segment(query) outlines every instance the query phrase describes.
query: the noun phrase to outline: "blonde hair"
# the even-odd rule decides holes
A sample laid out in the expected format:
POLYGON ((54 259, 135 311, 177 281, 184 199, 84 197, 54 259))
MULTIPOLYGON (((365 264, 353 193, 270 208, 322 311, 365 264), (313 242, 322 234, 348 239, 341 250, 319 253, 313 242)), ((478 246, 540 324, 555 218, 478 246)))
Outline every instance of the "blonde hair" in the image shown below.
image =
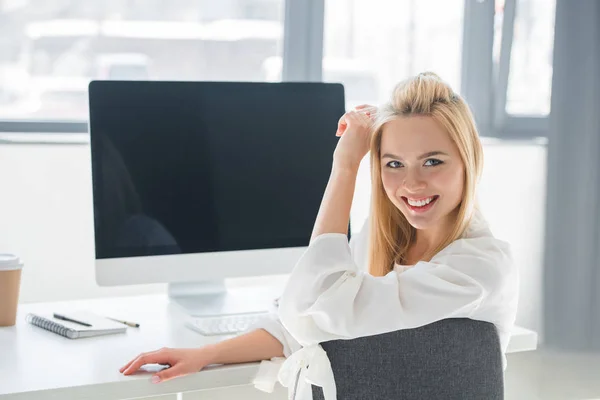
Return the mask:
POLYGON ((372 202, 369 248, 369 272, 375 276, 383 276, 392 270, 394 263, 402 263, 406 258, 407 253, 416 236, 416 229, 410 225, 400 210, 390 201, 384 189, 381 177, 381 143, 383 127, 388 122, 397 118, 417 115, 431 117, 447 132, 457 147, 464 166, 464 185, 462 201, 456 209, 454 226, 450 233, 438 247, 424 257, 427 261, 445 247, 463 235, 470 222, 476 206, 475 194, 477 184, 480 178, 483 166, 483 151, 472 113, 463 99, 457 94, 435 73, 425 72, 399 83, 394 89, 391 101, 379 108, 374 123, 371 147, 372 202))

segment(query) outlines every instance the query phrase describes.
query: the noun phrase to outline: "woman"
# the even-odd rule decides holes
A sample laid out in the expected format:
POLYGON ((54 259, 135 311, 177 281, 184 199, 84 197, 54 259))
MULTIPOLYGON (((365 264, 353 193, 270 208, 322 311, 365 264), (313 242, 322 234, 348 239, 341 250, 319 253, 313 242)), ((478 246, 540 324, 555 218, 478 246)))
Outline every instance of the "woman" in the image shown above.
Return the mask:
POLYGON ((472 115, 464 101, 433 73, 425 73, 398 84, 390 102, 377 110, 367 107, 346 113, 340 121, 337 135, 341 137, 334 153, 332 171, 315 224, 310 245, 294 269, 280 301, 279 319, 266 320, 261 327, 239 337, 200 349, 186 350, 167 349, 141 355, 120 370, 128 375, 146 363, 164 363, 172 366, 152 377, 155 382, 199 370, 211 363, 235 363, 287 357, 279 373, 279 380, 301 398, 310 396, 310 382, 323 387, 326 398, 335 398, 335 384, 327 356, 318 343, 331 340, 355 338, 422 326, 447 318, 470 318, 494 323, 498 329, 502 351, 506 350, 516 315, 518 284, 518 273, 512 262, 507 244, 494 238, 475 204, 476 186, 482 171, 482 149, 472 115), (359 163, 371 149, 372 207, 369 226, 348 245, 346 233, 359 163))

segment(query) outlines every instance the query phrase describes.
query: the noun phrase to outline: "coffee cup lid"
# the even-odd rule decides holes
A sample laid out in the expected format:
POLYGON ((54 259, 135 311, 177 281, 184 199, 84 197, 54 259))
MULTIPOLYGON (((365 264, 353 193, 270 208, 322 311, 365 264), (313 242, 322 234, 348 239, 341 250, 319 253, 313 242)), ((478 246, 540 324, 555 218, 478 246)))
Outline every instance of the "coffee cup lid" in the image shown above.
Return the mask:
POLYGON ((17 256, 10 254, 6 254, 0 253, 0 271, 13 270, 19 269, 23 267, 23 265, 21 261, 17 256))

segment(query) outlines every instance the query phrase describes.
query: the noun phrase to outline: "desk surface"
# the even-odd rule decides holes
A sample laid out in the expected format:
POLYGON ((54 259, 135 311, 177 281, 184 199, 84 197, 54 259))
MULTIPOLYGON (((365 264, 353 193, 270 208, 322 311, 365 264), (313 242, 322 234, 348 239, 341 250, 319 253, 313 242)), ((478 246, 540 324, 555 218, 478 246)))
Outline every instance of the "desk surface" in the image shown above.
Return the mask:
MULTIPOLYGON (((118 369, 133 357, 140 353, 165 347, 197 347, 218 341, 225 337, 204 337, 184 326, 186 316, 164 295, 143 296, 20 305, 17 326, 0 329, 0 400, 31 400, 53 398, 79 398, 107 400, 150 396, 249 384, 258 370, 258 363, 212 367, 195 374, 158 384, 150 383, 150 370, 126 377, 119 373, 118 369), (87 310, 113 317, 140 323, 141 328, 128 328, 127 333, 74 340, 68 339, 29 324, 25 320, 25 315, 30 312, 40 313, 67 312, 76 310, 87 310)), ((517 327, 509 345, 509 352, 533 350, 537 344, 537 333, 517 327)))

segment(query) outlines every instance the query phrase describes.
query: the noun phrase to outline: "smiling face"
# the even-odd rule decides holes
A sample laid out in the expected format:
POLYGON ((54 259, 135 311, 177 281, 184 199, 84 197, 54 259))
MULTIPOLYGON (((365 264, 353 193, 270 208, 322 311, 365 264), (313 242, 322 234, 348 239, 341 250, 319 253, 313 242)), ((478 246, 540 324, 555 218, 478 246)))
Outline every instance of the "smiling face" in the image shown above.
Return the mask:
POLYGON ((384 189, 391 202, 398 208, 413 227, 419 230, 435 230, 451 225, 452 212, 460 205, 463 196, 464 178, 464 165, 457 148, 447 132, 428 116, 410 116, 393 119, 383 126, 381 141, 381 176, 384 189))

